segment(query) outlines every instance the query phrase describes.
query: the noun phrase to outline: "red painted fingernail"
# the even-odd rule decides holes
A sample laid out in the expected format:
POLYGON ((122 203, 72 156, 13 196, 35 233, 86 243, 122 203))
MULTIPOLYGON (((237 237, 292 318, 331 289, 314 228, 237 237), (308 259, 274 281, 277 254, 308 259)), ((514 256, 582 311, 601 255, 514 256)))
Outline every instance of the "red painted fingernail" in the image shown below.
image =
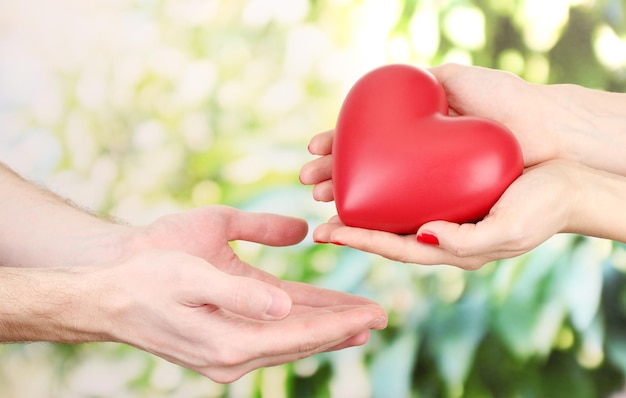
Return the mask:
POLYGON ((314 243, 320 244, 324 244, 329 243, 324 241, 318 240, 314 240, 314 243))
POLYGON ((339 242, 335 241, 331 241, 330 243, 338 246, 345 246, 345 245, 339 242))
POLYGON ((437 237, 433 233, 427 232, 422 232, 417 235, 417 241, 421 243, 432 245, 439 245, 439 241, 437 237))

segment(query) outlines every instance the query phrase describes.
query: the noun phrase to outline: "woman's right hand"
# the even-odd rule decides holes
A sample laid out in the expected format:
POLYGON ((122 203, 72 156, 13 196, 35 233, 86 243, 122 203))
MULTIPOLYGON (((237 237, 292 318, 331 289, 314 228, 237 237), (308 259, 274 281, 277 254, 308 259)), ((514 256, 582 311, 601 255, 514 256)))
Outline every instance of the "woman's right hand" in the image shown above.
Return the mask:
POLYGON ((317 227, 313 234, 316 242, 337 244, 380 255, 392 260, 423 265, 446 264, 469 270, 477 269, 490 262, 501 259, 514 257, 530 251, 557 233, 568 232, 626 242, 626 214, 623 210, 623 199, 626 195, 626 177, 591 168, 572 161, 560 159, 544 162, 526 169, 523 175, 512 183, 484 219, 476 223, 458 224, 441 220, 431 221, 421 226, 415 235, 403 235, 346 226, 336 217, 317 227))
POLYGON ((491 119, 507 126, 517 138, 522 148, 525 166, 532 166, 549 160, 564 159, 575 161, 587 166, 617 174, 626 175, 626 158, 624 152, 626 142, 626 94, 609 93, 570 84, 546 85, 529 83, 511 73, 481 67, 445 64, 429 70, 442 85, 446 93, 451 114, 475 116, 491 119))
MULTIPOLYGON (((492 69, 454 64, 445 64, 429 70, 442 85, 446 93, 451 115, 465 115, 487 118, 498 122, 509 128, 516 137, 521 146, 526 167, 557 159, 565 159, 575 161, 590 167, 626 176, 626 126, 626 94, 609 93, 573 85, 543 85, 529 83, 510 73, 492 69)), ((322 156, 304 165, 300 175, 302 183, 315 185, 313 195, 316 200, 325 201, 333 200, 331 176, 334 130, 313 136, 309 146, 310 154, 322 156)))

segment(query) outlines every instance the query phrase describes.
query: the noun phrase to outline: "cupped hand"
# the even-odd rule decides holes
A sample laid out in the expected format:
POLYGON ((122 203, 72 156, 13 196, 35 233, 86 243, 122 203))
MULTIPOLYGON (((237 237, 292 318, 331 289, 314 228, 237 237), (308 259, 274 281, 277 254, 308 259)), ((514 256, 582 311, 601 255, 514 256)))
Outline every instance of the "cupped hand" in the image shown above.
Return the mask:
POLYGON ((476 269, 491 261, 518 256, 529 251, 559 232, 580 232, 575 214, 580 187, 581 172, 585 167, 570 161, 558 160, 543 163, 525 170, 524 174, 512 183, 484 219, 478 223, 457 224, 444 221, 432 221, 421 226, 416 235, 400 235, 379 231, 349 227, 342 224, 336 216, 327 223, 320 225, 314 232, 314 239, 318 242, 334 243, 377 254, 393 260, 426 265, 447 264, 470 270, 476 269))
POLYGON ((530 84, 512 73, 493 69, 455 64, 446 64, 428 69, 443 87, 447 97, 450 115, 473 116, 494 120, 508 127, 517 138, 523 153, 525 166, 530 166, 560 157, 563 152, 561 138, 554 127, 557 115, 550 113, 555 112, 554 99, 547 98, 545 86, 530 84))
POLYGON ((451 114, 467 115, 487 118, 500 122, 509 128, 517 138, 521 146, 526 167, 550 160, 559 159, 572 160, 593 168, 626 176, 626 159, 623 155, 623 149, 626 145, 626 135, 623 128, 626 118, 624 111, 626 104, 626 95, 591 89, 573 84, 558 84, 550 85, 529 83, 510 73, 487 68, 454 64, 446 64, 429 69, 446 91, 451 114))
POLYGON ((257 368, 287 363, 317 353, 363 344, 368 340, 369 330, 386 327, 387 317, 382 308, 367 299, 289 281, 280 289, 256 279, 227 273, 200 258, 177 251, 148 250, 102 268, 94 274, 94 291, 106 290, 110 299, 102 305, 103 310, 97 321, 109 323, 103 327, 110 332, 112 340, 130 344, 223 383, 231 382, 257 368), (289 296, 294 302, 290 305, 289 296))

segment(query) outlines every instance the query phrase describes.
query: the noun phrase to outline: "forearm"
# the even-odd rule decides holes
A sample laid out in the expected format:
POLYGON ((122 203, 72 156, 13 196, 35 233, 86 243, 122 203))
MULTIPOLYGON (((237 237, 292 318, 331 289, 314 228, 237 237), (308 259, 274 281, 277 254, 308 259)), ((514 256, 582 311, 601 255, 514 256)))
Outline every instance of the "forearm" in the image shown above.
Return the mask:
POLYGON ((626 211, 624 211, 626 202, 626 177, 578 165, 573 175, 576 180, 576 191, 572 196, 572 216, 567 231, 584 235, 604 238, 626 243, 626 211))
POLYGON ((98 303, 103 284, 95 280, 93 273, 87 272, 81 267, 45 269, 41 268, 24 268, 0 267, 0 342, 21 342, 42 341, 72 343, 110 340, 110 336, 103 332, 106 318, 98 303))
POLYGON ((23 179, 0 163, 0 266, 10 266, 39 267, 84 264, 98 260, 118 258, 125 242, 120 239, 126 227, 102 219, 74 206, 58 196, 23 179))
POLYGON ((544 107, 544 112, 550 112, 542 118, 551 125, 547 127, 548 131, 556 132, 560 143, 560 157, 578 162, 594 168, 626 176, 626 157, 623 152, 626 147, 626 94, 600 91, 573 85, 555 85, 551 86, 541 86, 547 101, 554 106, 544 107))

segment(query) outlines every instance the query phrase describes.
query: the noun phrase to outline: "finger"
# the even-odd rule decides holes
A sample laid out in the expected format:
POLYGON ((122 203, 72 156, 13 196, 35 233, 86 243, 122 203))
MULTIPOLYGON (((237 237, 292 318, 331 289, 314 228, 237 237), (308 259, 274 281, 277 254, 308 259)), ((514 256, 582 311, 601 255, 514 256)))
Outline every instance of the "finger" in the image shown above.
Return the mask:
POLYGON ((340 350, 352 347, 359 346, 366 344, 369 340, 371 334, 370 330, 366 330, 354 336, 352 336, 346 340, 323 351, 326 352, 338 351, 340 350))
POLYGON ((428 69, 442 85, 446 93, 450 108, 464 115, 473 115, 488 118, 508 126, 513 130, 517 120, 520 110, 517 104, 513 107, 506 99, 512 93, 522 96, 525 91, 524 81, 520 77, 509 72, 481 67, 456 64, 447 64, 428 69))
POLYGON ((465 268, 472 269, 479 267, 492 260, 514 257, 526 251, 520 244, 523 239, 518 231, 503 229, 502 225, 513 225, 513 223, 503 223, 498 221, 498 217, 488 216, 483 220, 477 223, 456 224, 444 221, 435 221, 423 225, 418 232, 418 237, 427 236, 431 243, 447 251, 460 260, 456 263, 465 261, 465 268))
POLYGON ((333 215, 335 216, 330 217, 328 221, 326 222, 329 224, 338 224, 343 225, 343 224, 338 215, 333 215))
POLYGON ((332 149, 334 137, 335 130, 333 129, 328 131, 315 135, 311 140, 308 147, 309 152, 314 155, 324 156, 332 153, 332 149))
MULTIPOLYGON (((240 337, 236 340, 243 350, 238 360, 228 369, 220 369, 220 373, 226 373, 230 379, 234 374, 237 378, 255 369, 289 363, 312 355, 321 352, 343 348, 365 343, 369 337, 369 329, 376 327, 383 322, 386 326, 386 318, 381 321, 377 316, 376 312, 370 313, 366 307, 343 306, 335 308, 319 309, 308 309, 296 316, 292 314, 287 318, 279 322, 247 324, 248 328, 242 328, 245 332, 241 334, 242 325, 237 325, 234 331, 240 337)), ((297 312, 296 305, 293 312, 297 312)))
POLYGON ((201 270, 197 270, 190 278, 186 285, 184 301, 186 305, 196 307, 208 305, 212 305, 245 317, 262 320, 274 320, 281 319, 288 315, 291 309, 292 303, 291 299, 286 292, 274 285, 250 278, 230 275, 213 267, 208 264, 204 264, 201 270))
POLYGON ((319 347, 310 350, 278 355, 264 355, 262 354, 231 366, 220 366, 216 367, 212 366, 204 369, 196 369, 201 373, 212 379, 221 383, 231 383, 237 380, 243 376, 257 369, 275 366, 294 362, 301 359, 309 357, 317 353, 334 351, 364 344, 368 341, 370 334, 367 330, 343 340, 329 343, 329 348, 319 347))
POLYGON ((346 246, 363 251, 379 255, 394 261, 424 265, 436 265, 445 264, 461 266, 459 259, 449 252, 439 247, 431 245, 425 245, 417 242, 416 235, 399 235, 382 231, 370 230, 336 225, 333 227, 326 227, 332 230, 326 238, 332 243, 346 246))
POLYGON ((332 180, 328 180, 322 182, 315 185, 313 189, 313 198, 318 201, 325 202, 330 202, 334 200, 334 191, 333 184, 332 180))
POLYGON ((229 370, 229 372, 234 372, 238 375, 244 375, 256 369, 270 367, 295 362, 302 359, 307 358, 319 353, 335 351, 365 344, 369 339, 370 335, 369 331, 365 331, 356 335, 340 341, 336 341, 328 343, 328 347, 323 346, 305 351, 300 351, 281 355, 271 356, 262 356, 248 361, 229 370))
POLYGON ((380 311, 380 316, 385 316, 384 310, 378 304, 371 300, 364 297, 333 290, 322 288, 304 283, 289 281, 284 281, 279 285, 284 291, 288 293, 295 305, 306 306, 307 308, 322 307, 332 307, 346 305, 373 305, 377 311, 380 311))
POLYGON ((339 341, 331 343, 333 346, 329 348, 318 348, 304 352, 299 352, 269 357, 263 357, 252 360, 245 363, 232 370, 241 376, 260 368, 266 368, 294 362, 302 359, 307 358, 319 353, 335 351, 361 345, 365 344, 369 338, 369 332, 367 331, 354 337, 358 337, 358 339, 349 338, 344 341, 339 341), (368 336, 364 342, 362 335, 368 336))
POLYGON ((326 224, 325 230, 323 230, 324 236, 329 242, 347 246, 360 250, 380 255, 387 258, 397 261, 424 264, 433 264, 432 260, 432 256, 427 255, 428 247, 422 247, 415 241, 415 235, 399 235, 388 232, 343 226, 339 224, 326 224))
POLYGON ((475 81, 477 76, 478 67, 467 67, 469 66, 453 63, 447 63, 434 67, 427 70, 434 75, 436 79, 441 85, 446 93, 449 107, 448 113, 453 115, 466 114, 470 111, 466 106, 463 88, 458 82, 461 81, 465 85, 470 87, 474 84, 481 84, 475 81), (462 75, 462 79, 458 78, 462 75))
POLYGON ((302 184, 309 185, 316 184, 331 179, 332 175, 332 155, 327 155, 306 163, 302 168, 299 177, 302 184))
POLYGON ((347 341, 351 338, 382 324, 386 324, 386 317, 381 317, 379 311, 369 306, 347 306, 338 311, 323 309, 312 310, 302 315, 287 318, 278 322, 265 323, 253 334, 247 334, 250 346, 254 351, 250 354, 254 357, 267 357, 264 365, 288 362, 330 349, 347 341), (261 346, 258 342, 265 342, 261 346))
POLYGON ((492 221, 488 224, 479 224, 487 229, 483 239, 482 246, 472 246, 476 243, 472 240, 465 238, 465 234, 471 234, 470 229, 474 224, 465 224, 461 225, 440 221, 424 224, 419 231, 420 241, 416 240, 416 235, 398 235, 391 233, 343 226, 342 224, 322 224, 314 232, 314 239, 318 242, 328 242, 345 246, 382 256, 395 261, 424 265, 437 265, 444 264, 457 266, 464 269, 476 269, 496 258, 512 257, 517 254, 511 251, 503 253, 501 249, 511 246, 502 242, 502 230, 492 221), (494 243, 489 248, 498 251, 489 256, 487 246, 490 241, 494 243))
POLYGON ((423 225, 418 232, 417 237, 418 242, 428 245, 432 245, 444 250, 451 254, 452 258, 447 261, 448 264, 461 266, 459 267, 470 270, 479 268, 489 261, 485 256, 487 253, 485 243, 490 240, 495 245, 499 237, 490 236, 486 234, 480 237, 476 229, 476 224, 469 223, 465 224, 459 224, 443 221, 435 221, 423 225))
POLYGON ((428 71, 433 74, 440 84, 445 85, 449 79, 454 77, 463 71, 466 66, 460 64, 452 63, 448 63, 433 67, 429 68, 428 67, 428 71))
POLYGON ((371 328, 363 331, 344 340, 336 342, 329 343, 327 348, 316 352, 328 352, 337 351, 352 347, 364 345, 368 342, 371 335, 371 330, 379 330, 383 328, 371 328))
POLYGON ((313 240, 318 243, 335 243, 331 241, 331 236, 334 230, 341 227, 345 227, 342 223, 338 221, 338 217, 333 219, 337 222, 331 222, 329 219, 329 222, 321 224, 314 230, 313 235, 313 240))
POLYGON ((296 244, 300 242, 305 238, 308 231, 308 225, 305 220, 297 218, 274 214, 264 213, 253 213, 234 209, 229 215, 228 225, 226 233, 228 241, 239 240, 243 240, 273 246, 284 246, 296 244))
MULTIPOLYGON (((352 302, 345 303, 339 300, 337 304, 332 304, 333 300, 327 300, 331 304, 324 306, 318 304, 304 304, 293 302, 289 316, 293 318, 311 316, 310 313, 320 313, 324 314, 333 312, 336 313, 348 311, 357 308, 366 308, 370 311, 377 314, 377 318, 384 322, 381 328, 386 327, 387 315, 384 309, 376 303, 363 297, 354 296, 359 299, 352 302)), ((289 288, 285 288, 286 291, 289 288)))

